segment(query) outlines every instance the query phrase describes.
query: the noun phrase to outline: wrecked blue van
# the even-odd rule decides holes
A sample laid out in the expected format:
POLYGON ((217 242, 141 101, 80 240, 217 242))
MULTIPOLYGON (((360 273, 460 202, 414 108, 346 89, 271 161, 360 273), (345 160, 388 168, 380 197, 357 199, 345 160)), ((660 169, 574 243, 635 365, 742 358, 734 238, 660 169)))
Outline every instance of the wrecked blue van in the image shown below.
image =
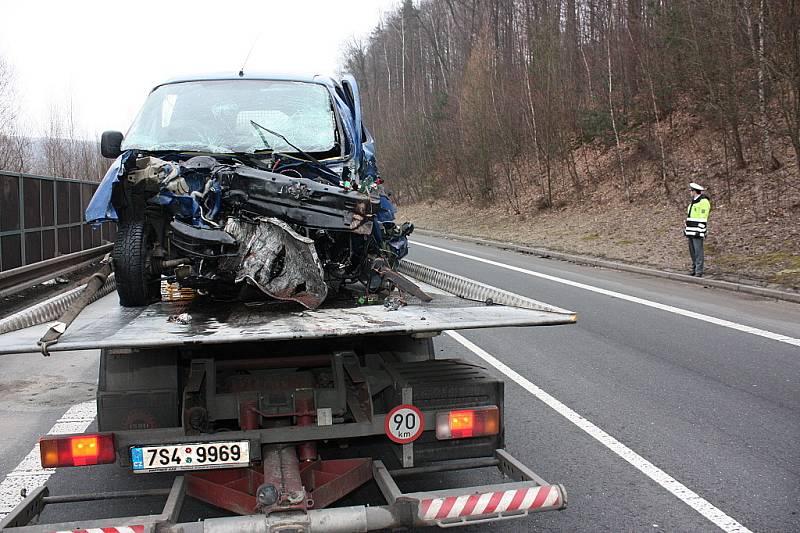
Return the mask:
POLYGON ((118 295, 122 306, 143 306, 159 298, 162 276, 216 300, 266 298, 295 301, 310 309, 320 306, 331 290, 336 291, 351 282, 361 281, 368 291, 384 291, 391 282, 386 275, 407 252, 407 238, 414 226, 394 224, 394 208, 382 183, 376 163, 373 138, 363 124, 357 82, 349 75, 339 80, 320 76, 298 77, 238 73, 175 79, 154 87, 125 137, 119 132, 104 132, 100 143, 103 156, 115 159, 86 210, 86 222, 118 221, 118 231, 113 256, 118 295))

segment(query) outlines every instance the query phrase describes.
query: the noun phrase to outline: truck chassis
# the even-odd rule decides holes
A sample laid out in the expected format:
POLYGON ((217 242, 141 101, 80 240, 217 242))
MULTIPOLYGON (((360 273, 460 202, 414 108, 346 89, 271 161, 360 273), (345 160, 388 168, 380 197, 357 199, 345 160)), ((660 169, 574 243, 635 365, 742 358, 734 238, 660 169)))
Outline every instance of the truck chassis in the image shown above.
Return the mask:
MULTIPOLYGON (((113 440, 113 460, 130 469, 133 449, 204 446, 216 443, 247 443, 249 462, 241 467, 198 470, 184 465, 166 469, 187 470, 175 478, 172 488, 54 496, 45 485, 34 490, 0 523, 1 530, 25 532, 104 530, 147 532, 241 531, 266 532, 281 531, 348 532, 424 526, 449 527, 525 517, 534 512, 565 509, 568 499, 562 485, 550 484, 504 450, 503 383, 479 366, 457 359, 436 359, 432 339, 442 330, 487 327, 570 324, 576 320, 574 313, 406 260, 400 268, 435 299, 430 303, 413 303, 391 312, 381 306, 339 307, 290 314, 283 310, 259 314, 224 311, 224 316, 200 316, 185 328, 164 319, 177 308, 158 303, 140 311, 120 310, 118 315, 86 311, 63 337, 47 345, 48 354, 71 349, 102 349, 98 393, 98 438, 113 440), (167 496, 162 514, 39 525, 36 520, 47 505, 145 496, 167 496), (397 485, 398 478, 493 467, 511 481, 496 484, 403 493, 397 485), (412 406, 421 417, 419 433, 409 440, 389 441, 389 415, 399 406, 412 406), (241 515, 186 523, 178 521, 185 495, 241 515), (386 505, 328 507, 372 479, 378 486, 386 505), (476 421, 483 412, 495 413, 481 432, 476 421), (467 431, 456 425, 461 414, 470 419, 467 431)), ((32 327, 0 336, 0 353, 35 352, 41 328, 32 327)), ((86 438, 86 434, 58 438, 86 438)))

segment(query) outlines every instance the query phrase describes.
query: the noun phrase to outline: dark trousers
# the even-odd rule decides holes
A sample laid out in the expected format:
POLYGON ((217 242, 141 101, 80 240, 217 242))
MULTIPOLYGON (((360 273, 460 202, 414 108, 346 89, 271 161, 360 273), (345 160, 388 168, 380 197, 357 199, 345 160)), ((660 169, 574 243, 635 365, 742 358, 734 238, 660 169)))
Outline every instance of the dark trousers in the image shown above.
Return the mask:
POLYGON ((688 243, 690 255, 692 262, 692 270, 695 275, 702 275, 704 267, 704 239, 699 237, 688 237, 688 243))

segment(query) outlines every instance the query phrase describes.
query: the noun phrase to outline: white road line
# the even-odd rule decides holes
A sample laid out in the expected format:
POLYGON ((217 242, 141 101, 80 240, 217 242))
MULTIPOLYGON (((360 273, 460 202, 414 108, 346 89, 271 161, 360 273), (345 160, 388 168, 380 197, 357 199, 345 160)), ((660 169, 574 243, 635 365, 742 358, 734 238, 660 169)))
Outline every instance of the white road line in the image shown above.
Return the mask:
MULTIPOLYGON (((43 469, 40 465, 40 458, 39 445, 38 442, 13 471, 8 474, 0 484, 0 519, 6 516, 18 504, 22 501, 21 490, 25 489, 29 493, 34 489, 44 484, 55 471, 55 469, 43 469)), ((48 432, 49 435, 76 433, 84 432, 96 416, 96 402, 94 400, 74 405, 67 410, 48 432)))
POLYGON ((478 346, 454 331, 445 331, 448 335, 521 386, 537 398, 646 475, 724 531, 742 533, 751 532, 747 528, 704 499, 696 493, 579 414, 543 390, 478 346))
POLYGON ((499 267, 536 277, 586 290, 600 294, 680 315, 702 321, 800 347, 800 339, 718 318, 711 316, 633 296, 558 277, 545 274, 519 267, 471 255, 424 243, 413 240, 412 244, 499 267))

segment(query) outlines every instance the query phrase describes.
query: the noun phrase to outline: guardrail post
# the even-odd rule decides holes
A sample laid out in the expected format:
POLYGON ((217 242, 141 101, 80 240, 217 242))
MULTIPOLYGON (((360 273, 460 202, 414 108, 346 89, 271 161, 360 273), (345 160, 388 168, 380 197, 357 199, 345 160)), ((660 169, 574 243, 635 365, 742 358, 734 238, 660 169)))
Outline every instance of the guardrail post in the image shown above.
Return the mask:
POLYGON ((43 222, 44 218, 42 200, 43 181, 39 179, 39 191, 38 195, 39 215, 39 254, 40 260, 45 260, 44 245, 44 237, 43 222))
POLYGON ((19 187, 18 188, 18 200, 19 204, 18 215, 18 221, 20 233, 20 242, 21 264, 23 266, 28 264, 27 261, 25 243, 25 224, 24 209, 25 211, 24 202, 24 186, 25 178, 20 174, 18 178, 19 187))
MULTIPOLYGON (((78 183, 79 201, 79 220, 82 221, 82 219, 81 213, 83 209, 83 182, 78 183)), ((81 251, 86 250, 86 245, 84 237, 83 224, 82 222, 78 226, 80 234, 80 241, 81 251)))
POLYGON ((54 257, 58 257, 61 253, 59 246, 60 231, 58 218, 59 212, 58 206, 59 202, 58 194, 59 190, 59 185, 58 180, 54 178, 53 181, 53 207, 52 205, 53 213, 54 245, 54 257))

